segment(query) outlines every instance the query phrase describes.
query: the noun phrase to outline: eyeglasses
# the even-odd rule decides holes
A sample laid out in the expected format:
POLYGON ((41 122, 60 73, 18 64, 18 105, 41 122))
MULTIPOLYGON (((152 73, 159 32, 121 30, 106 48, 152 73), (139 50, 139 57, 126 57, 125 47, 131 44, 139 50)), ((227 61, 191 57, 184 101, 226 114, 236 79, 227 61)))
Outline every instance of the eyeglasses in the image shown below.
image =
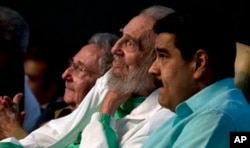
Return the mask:
POLYGON ((99 75, 98 73, 88 70, 87 69, 82 63, 78 62, 77 63, 72 60, 74 59, 70 58, 68 62, 69 62, 69 67, 72 67, 73 69, 73 73, 79 77, 80 78, 86 77, 88 75, 94 74, 99 75))

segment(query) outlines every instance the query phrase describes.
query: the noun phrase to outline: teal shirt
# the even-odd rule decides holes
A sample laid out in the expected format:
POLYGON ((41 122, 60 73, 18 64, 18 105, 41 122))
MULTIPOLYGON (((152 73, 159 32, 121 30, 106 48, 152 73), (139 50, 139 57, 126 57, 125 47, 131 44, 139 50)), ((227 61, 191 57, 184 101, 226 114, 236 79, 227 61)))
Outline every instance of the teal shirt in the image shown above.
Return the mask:
POLYGON ((217 82, 213 84, 202 90, 184 102, 180 104, 176 107, 176 115, 169 120, 164 123, 159 129, 153 132, 145 142, 143 146, 145 148, 196 148, 194 147, 203 148, 229 148, 230 142, 230 132, 235 131, 250 131, 250 108, 245 98, 240 90, 234 87, 234 82, 232 78, 228 78, 217 82))

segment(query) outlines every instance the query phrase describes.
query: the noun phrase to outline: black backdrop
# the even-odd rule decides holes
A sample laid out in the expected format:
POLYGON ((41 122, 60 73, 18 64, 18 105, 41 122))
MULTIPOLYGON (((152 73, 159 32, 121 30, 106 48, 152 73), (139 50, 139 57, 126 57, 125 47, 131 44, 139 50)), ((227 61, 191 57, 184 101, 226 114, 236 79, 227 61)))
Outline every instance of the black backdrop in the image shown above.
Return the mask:
POLYGON ((178 7, 192 4, 205 5, 216 7, 226 8, 235 15, 236 19, 237 39, 241 42, 250 45, 250 31, 249 27, 250 9, 248 8, 250 3, 249 0, 239 0, 235 1, 225 0, 132 0, 90 0, 0 0, 0 5, 6 6, 16 10, 22 15, 29 24, 30 28, 30 40, 37 39, 45 43, 53 44, 56 46, 55 51, 62 51, 70 55, 75 53, 81 46, 85 44, 88 38, 95 32, 107 32, 118 33, 119 29, 127 23, 129 19, 138 13, 141 9, 154 4, 162 4, 177 9, 178 7))

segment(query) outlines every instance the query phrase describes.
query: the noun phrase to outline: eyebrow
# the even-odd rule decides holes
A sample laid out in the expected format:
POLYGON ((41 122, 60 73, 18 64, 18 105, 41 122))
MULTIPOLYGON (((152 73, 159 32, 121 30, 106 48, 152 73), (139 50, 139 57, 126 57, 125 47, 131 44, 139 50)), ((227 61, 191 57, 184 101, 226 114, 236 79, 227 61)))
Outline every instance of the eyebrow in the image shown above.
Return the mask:
POLYGON ((90 67, 89 69, 85 64, 78 60, 78 61, 75 62, 77 63, 81 66, 82 66, 84 71, 87 71, 92 73, 99 74, 91 69, 90 71, 90 67))
POLYGON ((125 34, 125 37, 131 40, 137 44, 139 45, 139 40, 133 37, 128 34, 125 34))
POLYGON ((80 61, 75 62, 79 64, 81 65, 85 65, 80 61))
POLYGON ((124 30, 124 28, 122 26, 119 30, 119 32, 123 34, 123 37, 124 35, 126 39, 127 38, 138 44, 139 44, 139 43, 138 39, 136 39, 128 34, 127 34, 123 32, 124 30))
POLYGON ((160 52, 165 53, 169 53, 169 51, 167 49, 158 47, 155 47, 155 51, 158 52, 159 52, 162 53, 160 52))
POLYGON ((76 61, 76 63, 83 67, 85 70, 88 70, 84 63, 83 63, 80 61, 76 61))
POLYGON ((75 63, 79 64, 79 65, 84 67, 86 70, 86 68, 85 64, 78 60, 76 62, 72 56, 71 60, 75 63))

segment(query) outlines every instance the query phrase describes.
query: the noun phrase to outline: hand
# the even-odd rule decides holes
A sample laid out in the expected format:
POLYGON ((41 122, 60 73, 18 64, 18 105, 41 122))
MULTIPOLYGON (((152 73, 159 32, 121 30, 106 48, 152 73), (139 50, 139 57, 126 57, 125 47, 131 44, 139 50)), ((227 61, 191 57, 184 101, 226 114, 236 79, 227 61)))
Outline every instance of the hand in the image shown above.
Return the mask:
POLYGON ((119 92, 113 91, 110 90, 105 97, 100 109, 101 114, 102 113, 105 113, 110 115, 113 116, 117 108, 122 104, 128 99, 130 95, 128 94, 120 94, 119 92))
POLYGON ((0 139, 2 139, 8 137, 15 131, 16 127, 20 126, 22 124, 24 117, 24 112, 19 113, 19 108, 18 108, 21 98, 22 100, 23 94, 21 93, 19 93, 14 96, 13 101, 7 96, 0 96, 0 139))
POLYGON ((2 110, 6 110, 6 109, 13 112, 17 114, 20 114, 19 118, 21 122, 21 126, 22 124, 24 119, 25 113, 23 112, 19 113, 19 106, 20 102, 23 97, 23 93, 17 93, 14 97, 12 101, 8 96, 0 96, 0 111, 2 110))
POLYGON ((20 112, 19 109, 20 104, 19 106, 21 99, 23 99, 23 93, 18 93, 14 96, 13 101, 14 104, 16 108, 17 106, 17 110, 19 114, 19 123, 21 127, 23 124, 24 119, 25 115, 25 112, 24 111, 20 112))

